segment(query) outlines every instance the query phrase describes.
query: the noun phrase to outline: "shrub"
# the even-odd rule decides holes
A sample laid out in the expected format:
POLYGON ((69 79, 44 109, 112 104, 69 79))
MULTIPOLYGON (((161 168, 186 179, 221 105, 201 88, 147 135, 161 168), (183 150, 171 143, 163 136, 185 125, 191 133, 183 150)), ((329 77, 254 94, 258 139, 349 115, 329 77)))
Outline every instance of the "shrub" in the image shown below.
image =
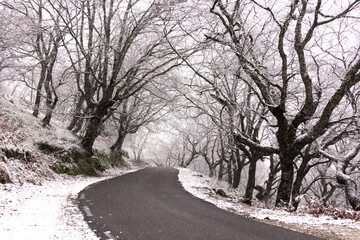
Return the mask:
POLYGON ((309 211, 307 211, 317 217, 321 214, 325 214, 331 216, 335 219, 349 219, 357 221, 360 221, 360 212, 353 211, 347 210, 344 207, 340 208, 336 208, 332 206, 325 207, 319 200, 316 200, 312 199, 308 205, 309 211))

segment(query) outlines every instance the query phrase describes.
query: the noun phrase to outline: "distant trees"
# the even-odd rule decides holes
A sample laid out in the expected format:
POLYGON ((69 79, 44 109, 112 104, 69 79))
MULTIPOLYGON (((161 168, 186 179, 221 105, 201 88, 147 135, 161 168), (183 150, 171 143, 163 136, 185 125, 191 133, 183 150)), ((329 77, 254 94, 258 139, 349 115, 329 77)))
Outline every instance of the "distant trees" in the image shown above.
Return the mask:
POLYGON ((129 134, 134 134, 138 131, 140 127, 144 127, 162 117, 161 116, 167 112, 165 108, 168 103, 161 99, 145 89, 143 89, 138 92, 132 96, 122 101, 117 110, 113 112, 113 116, 112 117, 117 127, 117 138, 114 144, 110 147, 111 151, 117 150, 121 150, 126 136, 129 134))
POLYGON ((11 11, 6 7, 2 5, 0 5, 0 10, 2 13, 0 17, 0 68, 0 72, 3 70, 12 66, 11 61, 14 56, 13 52, 11 50, 12 48, 17 46, 17 44, 15 40, 16 36, 14 32, 13 31, 13 24, 11 21, 11 11))

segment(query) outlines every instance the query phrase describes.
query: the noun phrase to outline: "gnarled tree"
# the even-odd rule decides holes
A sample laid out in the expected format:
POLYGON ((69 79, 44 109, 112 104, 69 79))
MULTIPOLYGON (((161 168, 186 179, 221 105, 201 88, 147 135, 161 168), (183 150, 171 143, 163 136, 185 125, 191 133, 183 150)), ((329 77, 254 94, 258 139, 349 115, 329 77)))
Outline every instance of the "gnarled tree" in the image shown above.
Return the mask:
POLYGON ((78 90, 85 99, 87 118, 85 132, 81 144, 88 153, 92 155, 92 146, 101 129, 104 122, 109 118, 116 107, 123 101, 137 92, 149 82, 156 78, 165 74, 177 65, 177 57, 166 49, 162 27, 164 23, 163 15, 167 12, 168 6, 157 1, 150 1, 144 4, 139 1, 128 0, 124 1, 115 0, 103 1, 90 0, 80 1, 65 1, 58 0, 52 1, 55 9, 60 9, 66 13, 62 15, 62 20, 72 40, 68 42, 67 52, 76 77, 78 90))
MULTIPOLYGON (((274 149, 260 145, 242 134, 238 134, 236 139, 245 145, 255 147, 260 151, 271 151, 279 153, 281 168, 281 178, 276 201, 277 205, 290 202, 294 176, 294 161, 304 147, 313 142, 325 133, 334 113, 348 91, 360 81, 360 59, 357 51, 353 52, 341 44, 342 50, 339 57, 334 53, 338 46, 333 44, 321 32, 326 31, 340 39, 347 37, 343 33, 344 21, 348 27, 355 23, 351 17, 347 18, 352 12, 356 11, 360 1, 356 0, 342 4, 335 9, 319 0, 314 2, 294 0, 286 4, 278 2, 261 3, 257 1, 233 1, 225 3, 221 0, 214 0, 210 10, 219 20, 222 27, 217 31, 210 32, 207 38, 217 44, 228 46, 236 57, 244 79, 255 91, 258 98, 268 109, 276 121, 275 130, 277 145, 274 149), (348 58, 340 74, 335 73, 332 68, 322 63, 328 61, 338 62, 348 58), (325 87, 330 76, 336 91, 325 87), (281 13, 275 10, 282 8, 281 13), (275 44, 276 48, 270 45, 275 44), (275 36, 277 40, 273 42, 275 36)), ((346 34, 355 33, 349 27, 346 34)), ((354 42, 354 46, 357 50, 360 43, 354 42)))

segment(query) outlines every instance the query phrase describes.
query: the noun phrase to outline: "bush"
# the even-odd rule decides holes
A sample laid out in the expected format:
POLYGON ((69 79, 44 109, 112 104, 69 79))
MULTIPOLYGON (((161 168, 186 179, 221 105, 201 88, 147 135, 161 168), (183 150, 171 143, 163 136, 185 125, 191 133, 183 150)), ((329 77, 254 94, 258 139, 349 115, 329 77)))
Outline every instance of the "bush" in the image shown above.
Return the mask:
POLYGON ((319 200, 311 200, 308 206, 309 210, 308 212, 313 215, 317 217, 319 217, 320 214, 324 214, 332 216, 335 219, 349 219, 357 221, 360 221, 360 212, 346 210, 345 208, 336 208, 332 206, 325 207, 319 200))

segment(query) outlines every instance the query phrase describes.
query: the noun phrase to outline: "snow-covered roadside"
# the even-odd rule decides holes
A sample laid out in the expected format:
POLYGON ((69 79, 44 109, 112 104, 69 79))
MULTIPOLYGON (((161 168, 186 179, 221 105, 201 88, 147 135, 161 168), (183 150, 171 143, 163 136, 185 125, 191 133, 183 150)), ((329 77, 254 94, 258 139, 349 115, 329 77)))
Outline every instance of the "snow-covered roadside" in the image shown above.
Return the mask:
POLYGON ((284 224, 275 224, 308 233, 315 233, 320 231, 324 231, 323 235, 319 234, 318 236, 325 236, 330 239, 360 239, 360 222, 347 219, 334 219, 330 216, 321 215, 318 217, 299 211, 300 212, 290 212, 279 209, 266 209, 252 206, 252 207, 246 205, 240 202, 242 199, 236 191, 227 188, 226 184, 187 169, 179 168, 179 180, 184 188, 193 195, 211 203, 223 209, 252 218, 268 222, 274 224, 275 221, 284 224), (213 190, 214 189, 223 189, 231 197, 227 198, 221 197, 215 194, 213 190))
POLYGON ((95 234, 91 231, 84 219, 75 202, 78 193, 87 186, 93 183, 130 172, 135 170, 120 170, 110 171, 102 177, 89 177, 79 176, 75 177, 63 176, 58 176, 56 180, 52 181, 44 182, 41 187, 28 183, 21 185, 10 184, 0 185, 0 239, 8 239, 37 240, 62 239, 66 240, 75 239, 82 239, 89 240, 98 239, 95 234))

